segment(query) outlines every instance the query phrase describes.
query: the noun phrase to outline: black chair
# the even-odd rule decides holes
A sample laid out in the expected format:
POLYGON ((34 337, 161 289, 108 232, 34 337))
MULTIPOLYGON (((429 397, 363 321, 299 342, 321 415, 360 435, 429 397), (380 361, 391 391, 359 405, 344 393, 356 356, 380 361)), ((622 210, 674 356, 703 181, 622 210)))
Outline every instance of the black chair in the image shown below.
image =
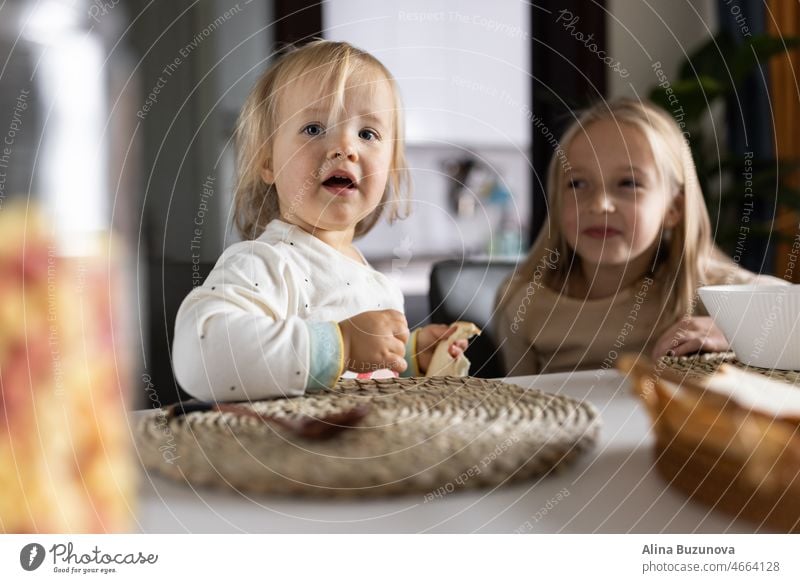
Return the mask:
POLYGON ((465 354, 471 362, 470 375, 483 378, 497 378, 505 375, 498 349, 498 342, 493 338, 492 321, 495 297, 499 287, 515 268, 516 262, 507 260, 477 261, 446 260, 435 264, 431 270, 429 297, 432 322, 448 324, 458 320, 472 321, 483 330, 482 334, 472 340, 465 354))
MULTIPOLYGON (((196 284, 204 281, 214 266, 212 262, 202 262, 196 265, 188 261, 177 261, 163 260, 163 264, 155 261, 149 264, 149 300, 150 304, 148 373, 154 386, 161 405, 165 406, 191 397, 179 387, 173 373, 170 352, 174 335, 174 328, 177 312, 183 300, 196 284)), ((149 407, 153 404, 144 400, 144 395, 140 395, 138 406, 149 407)))

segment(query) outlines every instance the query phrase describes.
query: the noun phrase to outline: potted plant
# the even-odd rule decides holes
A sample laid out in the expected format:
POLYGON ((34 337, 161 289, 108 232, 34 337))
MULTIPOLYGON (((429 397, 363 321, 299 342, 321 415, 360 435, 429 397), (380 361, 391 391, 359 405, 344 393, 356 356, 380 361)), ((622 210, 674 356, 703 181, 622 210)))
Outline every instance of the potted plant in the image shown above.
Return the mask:
MULTIPOLYGON (((773 227, 774 211, 779 205, 800 211, 800 189, 791 182, 792 175, 800 166, 796 160, 788 160, 752 152, 731 152, 724 136, 720 137, 709 123, 713 112, 720 107, 741 107, 740 92, 748 77, 771 58, 800 45, 800 37, 781 38, 764 35, 751 36, 738 44, 730 34, 720 33, 689 55, 680 68, 677 78, 659 77, 659 83, 650 91, 649 98, 672 114, 688 139, 697 168, 699 180, 714 224, 717 244, 735 257, 739 240, 744 232, 753 237, 769 235, 780 237, 773 227), (751 212, 756 208, 769 210, 768 215, 751 212)), ((749 127, 762 120, 746 120, 749 127)))

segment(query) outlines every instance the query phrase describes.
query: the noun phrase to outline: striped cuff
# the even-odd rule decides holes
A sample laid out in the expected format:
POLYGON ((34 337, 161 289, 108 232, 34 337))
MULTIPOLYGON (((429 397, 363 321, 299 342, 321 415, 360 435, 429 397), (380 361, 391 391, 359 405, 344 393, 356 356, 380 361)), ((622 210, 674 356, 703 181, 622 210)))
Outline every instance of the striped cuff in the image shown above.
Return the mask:
POLYGON ((412 332, 406 345, 405 359, 408 364, 407 369, 399 375, 402 377, 414 377, 423 376, 419 369, 419 365, 417 357, 417 339, 419 331, 419 327, 412 332))
POLYGON ((336 322, 307 322, 310 341, 308 376, 306 391, 310 393, 318 392, 326 388, 330 388, 338 381, 344 370, 344 348, 341 330, 336 322))

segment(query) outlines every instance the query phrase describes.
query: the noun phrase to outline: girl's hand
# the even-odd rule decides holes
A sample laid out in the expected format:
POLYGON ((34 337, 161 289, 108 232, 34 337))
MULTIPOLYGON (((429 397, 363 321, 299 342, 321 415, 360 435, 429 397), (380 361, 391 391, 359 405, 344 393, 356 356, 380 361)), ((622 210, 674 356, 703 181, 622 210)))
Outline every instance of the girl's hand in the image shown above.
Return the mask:
POLYGON ((669 328, 659 339, 656 343, 653 352, 653 358, 657 359, 663 356, 681 356, 698 352, 720 352, 730 350, 730 345, 721 331, 714 323, 712 318, 705 316, 699 316, 683 319, 669 328))
POLYGON ((405 360, 405 347, 409 337, 409 331, 405 316, 400 312, 392 310, 364 312, 339 323, 343 339, 345 369, 357 372, 369 372, 380 369, 391 369, 399 373, 405 371, 408 365, 405 360))
MULTIPOLYGON (((426 373, 436 347, 440 342, 444 341, 456 331, 456 326, 448 326, 445 324, 432 324, 420 328, 417 334, 417 361, 422 375, 426 373)), ((468 340, 464 339, 453 342, 450 346, 448 352, 453 358, 457 358, 465 351, 468 346, 468 340)))

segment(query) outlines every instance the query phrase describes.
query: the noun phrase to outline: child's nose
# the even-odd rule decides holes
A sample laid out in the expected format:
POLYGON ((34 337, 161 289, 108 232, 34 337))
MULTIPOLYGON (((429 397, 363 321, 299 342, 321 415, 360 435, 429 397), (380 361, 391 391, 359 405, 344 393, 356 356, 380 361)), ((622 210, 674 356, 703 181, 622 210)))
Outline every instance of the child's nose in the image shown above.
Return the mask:
POLYGON ((358 153, 353 141, 345 132, 340 132, 336 135, 332 136, 332 141, 330 149, 328 153, 328 159, 345 158, 352 162, 356 162, 358 159, 358 153))
POLYGON ((593 194, 590 201, 590 211, 600 213, 613 212, 615 209, 612 198, 604 188, 598 188, 593 194))

